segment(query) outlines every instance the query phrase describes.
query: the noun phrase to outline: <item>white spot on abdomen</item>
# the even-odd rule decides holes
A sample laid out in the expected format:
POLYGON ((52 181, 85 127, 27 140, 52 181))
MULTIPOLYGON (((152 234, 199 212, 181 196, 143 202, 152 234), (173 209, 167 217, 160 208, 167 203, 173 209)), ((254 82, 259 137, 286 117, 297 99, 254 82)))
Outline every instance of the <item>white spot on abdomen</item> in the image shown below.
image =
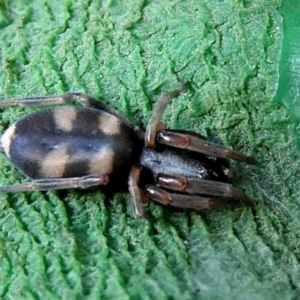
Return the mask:
POLYGON ((41 165, 40 172, 43 178, 62 178, 69 158, 69 156, 67 152, 68 148, 68 144, 66 143, 61 143, 56 146, 53 150, 48 153, 41 163, 41 165))
POLYGON ((109 147, 104 147, 90 157, 89 175, 90 174, 100 174, 98 175, 105 174, 111 174, 113 170, 114 150, 109 147))
POLYGON ((77 112, 76 108, 70 107, 66 107, 68 108, 60 108, 56 109, 53 111, 53 115, 55 122, 56 126, 60 128, 62 131, 66 132, 70 132, 72 129, 73 122, 75 121, 77 116, 77 112))
POLYGON ((14 125, 10 126, 5 132, 1 138, 1 145, 5 152, 8 157, 10 157, 10 149, 11 143, 14 138, 16 127, 15 123, 14 125))
POLYGON ((99 115, 99 129, 108 135, 116 135, 120 133, 120 122, 118 118, 113 115, 109 114, 105 112, 102 112, 100 117, 99 115))

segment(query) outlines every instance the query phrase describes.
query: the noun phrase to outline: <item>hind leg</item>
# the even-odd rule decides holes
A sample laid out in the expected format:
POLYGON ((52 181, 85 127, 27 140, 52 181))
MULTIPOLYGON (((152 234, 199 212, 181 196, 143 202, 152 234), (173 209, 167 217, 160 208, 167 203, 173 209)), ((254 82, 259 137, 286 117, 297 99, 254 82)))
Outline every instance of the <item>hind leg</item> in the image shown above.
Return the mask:
POLYGON ((0 192, 8 193, 13 192, 38 191, 59 190, 57 189, 81 188, 83 189, 101 185, 106 185, 109 181, 108 175, 87 175, 89 176, 78 177, 62 178, 58 178, 40 179, 29 182, 14 185, 4 186, 0 186, 0 192))

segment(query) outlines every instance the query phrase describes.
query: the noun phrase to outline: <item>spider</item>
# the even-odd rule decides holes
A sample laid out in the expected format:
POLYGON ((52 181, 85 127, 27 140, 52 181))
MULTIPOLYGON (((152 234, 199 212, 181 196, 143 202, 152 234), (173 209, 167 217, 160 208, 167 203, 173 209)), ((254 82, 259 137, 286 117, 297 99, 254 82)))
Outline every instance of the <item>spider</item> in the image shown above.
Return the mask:
POLYGON ((65 106, 43 109, 25 116, 7 129, 1 138, 0 150, 6 154, 16 168, 34 180, 24 183, 0 187, 0 192, 47 191, 47 190, 77 188, 84 189, 97 186, 107 185, 112 187, 121 184, 128 185, 135 215, 139 217, 146 217, 145 207, 151 200, 174 207, 198 209, 222 206, 233 201, 241 201, 247 204, 252 203, 245 193, 231 184, 231 173, 229 169, 228 158, 251 164, 256 163, 253 158, 208 141, 200 134, 183 130, 169 130, 160 120, 169 101, 178 96, 187 89, 190 83, 186 82, 177 89, 162 95, 155 107, 144 132, 109 107, 88 95, 80 93, 69 93, 57 96, 17 98, 0 101, 0 108, 13 106, 50 105, 66 104, 76 102, 80 103, 83 107, 65 106))

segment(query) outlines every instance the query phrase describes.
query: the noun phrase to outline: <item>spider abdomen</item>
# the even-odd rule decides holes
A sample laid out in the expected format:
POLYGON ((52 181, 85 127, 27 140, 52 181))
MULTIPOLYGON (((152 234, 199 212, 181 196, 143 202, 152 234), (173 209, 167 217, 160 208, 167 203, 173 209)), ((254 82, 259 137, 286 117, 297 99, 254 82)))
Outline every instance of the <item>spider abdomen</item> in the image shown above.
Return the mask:
POLYGON ((57 107, 36 112, 25 117, 10 127, 4 134, 1 140, 4 150, 11 160, 13 164, 29 177, 37 179, 42 178, 56 178, 79 177, 87 175, 100 174, 112 174, 113 172, 126 175, 126 180, 131 166, 137 158, 136 151, 139 151, 139 141, 134 130, 122 122, 118 117, 104 111, 89 108, 75 107, 57 107))

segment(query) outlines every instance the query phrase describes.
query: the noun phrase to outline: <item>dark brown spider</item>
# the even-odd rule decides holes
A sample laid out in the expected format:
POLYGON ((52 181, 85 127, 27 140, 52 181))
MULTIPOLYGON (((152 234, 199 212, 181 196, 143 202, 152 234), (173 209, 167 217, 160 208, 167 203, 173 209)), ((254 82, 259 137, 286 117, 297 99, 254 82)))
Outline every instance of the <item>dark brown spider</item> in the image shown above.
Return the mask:
POLYGON ((190 83, 184 83, 180 88, 162 95, 156 106, 148 123, 145 133, 126 120, 125 118, 102 103, 87 95, 79 93, 69 93, 59 96, 18 98, 0 102, 0 107, 17 106, 65 104, 76 101, 86 107, 77 107, 71 106, 46 109, 30 114, 9 127, 1 138, 1 148, 17 168, 34 180, 28 183, 0 187, 0 192, 15 192, 33 190, 42 191, 54 189, 87 188, 108 184, 112 186, 128 182, 129 190, 134 207, 135 216, 145 217, 144 207, 151 199, 165 205, 194 209, 221 206, 233 200, 251 203, 244 192, 230 184, 231 178, 227 158, 248 163, 255 163, 254 159, 232 150, 208 141, 201 135, 188 131, 168 130, 160 120, 168 102, 187 89, 190 83))

